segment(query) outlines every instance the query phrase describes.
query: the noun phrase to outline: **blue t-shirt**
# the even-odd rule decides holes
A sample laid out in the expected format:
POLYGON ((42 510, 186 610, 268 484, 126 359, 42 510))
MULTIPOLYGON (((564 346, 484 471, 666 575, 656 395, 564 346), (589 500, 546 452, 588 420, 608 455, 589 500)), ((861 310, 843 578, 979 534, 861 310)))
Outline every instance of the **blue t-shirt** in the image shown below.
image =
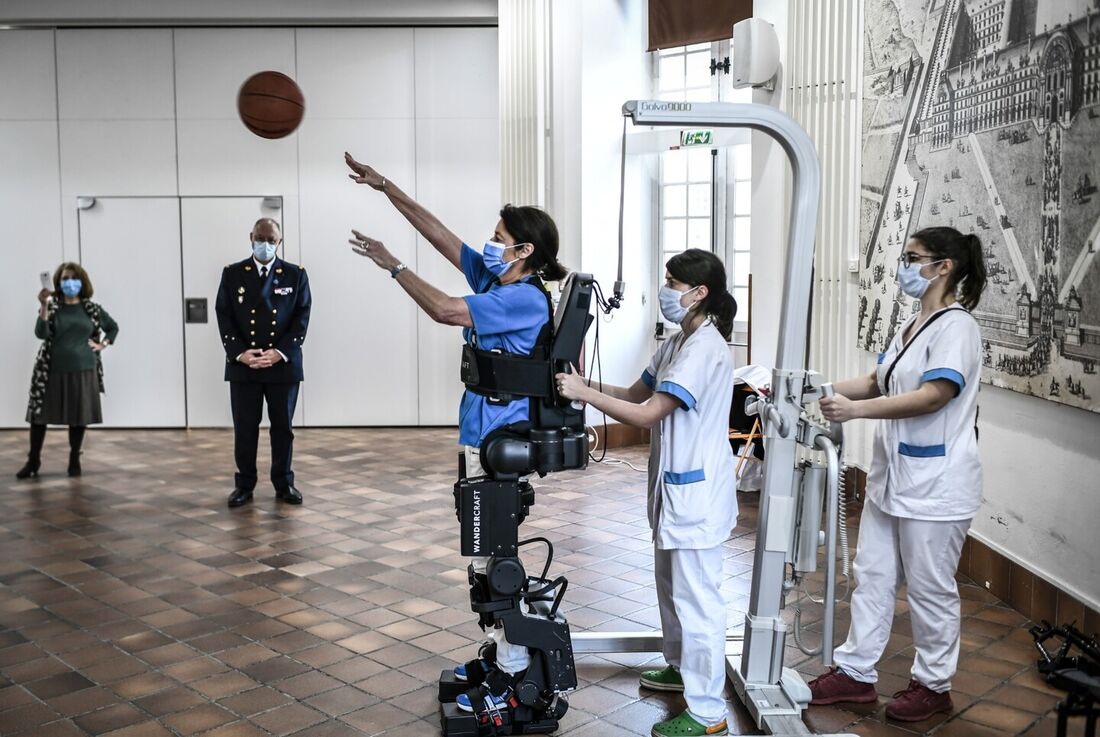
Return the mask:
MULTIPOLYGON (((474 327, 464 329, 464 338, 469 345, 475 345, 482 350, 499 349, 507 353, 526 355, 533 351, 542 328, 549 319, 548 301, 544 290, 535 284, 527 281, 501 285, 484 265, 481 254, 464 243, 461 252, 462 269, 474 294, 465 297, 474 327)), ((487 433, 505 425, 529 420, 529 401, 524 397, 502 405, 489 404, 487 397, 466 390, 462 398, 459 413, 460 444, 479 447, 487 433)))

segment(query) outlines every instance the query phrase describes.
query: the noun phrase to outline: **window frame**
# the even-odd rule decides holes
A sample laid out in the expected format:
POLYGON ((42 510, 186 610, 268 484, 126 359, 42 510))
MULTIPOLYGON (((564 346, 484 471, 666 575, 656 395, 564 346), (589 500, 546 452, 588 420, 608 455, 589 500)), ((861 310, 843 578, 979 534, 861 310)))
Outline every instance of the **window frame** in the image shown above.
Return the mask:
MULTIPOLYGON (((751 144, 740 144, 736 147, 694 148, 680 150, 687 158, 695 151, 706 152, 713 165, 705 178, 695 178, 699 168, 693 168, 689 159, 684 165, 685 177, 666 178, 668 156, 672 150, 659 154, 657 176, 653 183, 655 242, 655 274, 663 285, 666 260, 683 249, 666 247, 666 228, 669 221, 684 220, 683 244, 686 249, 692 247, 692 221, 705 222, 708 232, 706 249, 716 253, 726 266, 728 288, 738 302, 738 317, 735 321, 733 343, 744 343, 740 339, 748 330, 749 281, 751 274, 751 144), (717 202, 710 203, 713 210, 704 216, 692 214, 692 188, 706 184, 710 189, 707 200, 718 194, 717 202), (666 215, 666 189, 684 186, 683 214, 666 215), (748 205, 745 211, 737 209, 748 205)), ((710 64, 731 57, 730 39, 655 51, 650 54, 652 79, 656 98, 663 101, 722 102, 751 102, 751 89, 733 90, 728 73, 719 66, 715 72, 709 73, 710 64), (683 58, 682 86, 673 86, 662 80, 662 60, 683 58), (706 60, 709 76, 707 85, 688 85, 693 76, 688 66, 690 57, 701 57, 706 60)), ((652 300, 658 340, 675 335, 680 328, 664 320, 657 300, 652 300)), ((697 82, 699 73, 696 69, 693 75, 697 82)))

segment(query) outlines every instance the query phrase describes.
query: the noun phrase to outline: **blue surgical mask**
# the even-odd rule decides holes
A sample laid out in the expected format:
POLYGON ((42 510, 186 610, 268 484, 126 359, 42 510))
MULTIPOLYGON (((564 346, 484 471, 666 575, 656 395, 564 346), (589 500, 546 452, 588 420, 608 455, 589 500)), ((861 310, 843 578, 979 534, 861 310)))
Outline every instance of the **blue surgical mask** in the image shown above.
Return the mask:
POLYGON ((72 297, 78 296, 81 292, 82 288, 82 280, 77 278, 71 278, 69 279, 62 279, 60 282, 61 291, 65 296, 72 297))
POLYGON ((678 291, 666 285, 661 287, 659 294, 659 299, 661 312, 664 318, 668 321, 675 324, 680 324, 690 311, 690 307, 684 307, 681 303, 681 298, 685 295, 698 288, 697 286, 683 292, 678 291))
POLYGON ((915 299, 920 299, 926 292, 931 283, 938 275, 930 279, 925 277, 920 273, 923 266, 929 266, 942 262, 944 258, 927 264, 922 264, 914 262, 908 265, 900 264, 897 269, 897 280, 903 293, 915 299))
POLYGON ((264 241, 253 241, 253 252, 256 259, 262 263, 266 263, 275 258, 277 245, 264 241))
POLYGON ((493 241, 487 241, 484 246, 482 256, 485 267, 495 276, 499 278, 505 274, 515 261, 503 261, 503 255, 506 250, 520 247, 527 244, 519 244, 512 246, 504 246, 493 241))

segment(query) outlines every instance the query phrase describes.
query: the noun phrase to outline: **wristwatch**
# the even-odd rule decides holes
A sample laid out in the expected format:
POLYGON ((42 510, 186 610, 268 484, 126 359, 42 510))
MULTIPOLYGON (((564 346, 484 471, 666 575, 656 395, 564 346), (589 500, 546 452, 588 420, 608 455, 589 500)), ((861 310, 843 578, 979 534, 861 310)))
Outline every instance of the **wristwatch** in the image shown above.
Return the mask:
POLYGON ((396 278, 400 273, 408 268, 404 263, 400 263, 389 270, 391 277, 396 279, 396 278))

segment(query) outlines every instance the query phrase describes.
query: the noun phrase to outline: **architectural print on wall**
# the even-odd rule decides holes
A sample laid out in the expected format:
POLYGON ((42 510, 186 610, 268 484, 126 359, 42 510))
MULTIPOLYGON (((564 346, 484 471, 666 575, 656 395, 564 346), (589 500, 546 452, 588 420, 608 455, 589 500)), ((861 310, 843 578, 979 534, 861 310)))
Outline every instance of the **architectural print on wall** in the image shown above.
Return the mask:
POLYGON ((990 282, 975 313, 983 333, 983 380, 1005 388, 1100 412, 1100 229, 1100 0, 866 0, 863 159, 861 182, 861 248, 859 343, 866 350, 881 351, 918 305, 898 292, 895 280, 897 260, 908 235, 925 226, 948 225, 980 235, 990 282))

